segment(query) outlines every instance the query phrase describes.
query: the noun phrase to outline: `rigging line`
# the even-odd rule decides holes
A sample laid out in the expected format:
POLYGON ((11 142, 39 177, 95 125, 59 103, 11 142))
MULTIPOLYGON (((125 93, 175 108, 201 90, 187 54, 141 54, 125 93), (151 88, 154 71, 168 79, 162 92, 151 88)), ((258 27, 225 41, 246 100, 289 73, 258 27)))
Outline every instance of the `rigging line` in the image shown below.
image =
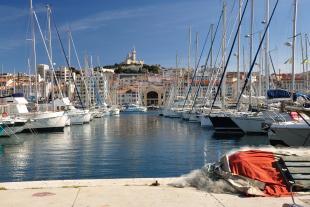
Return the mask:
POLYGON ((69 38, 72 44, 75 56, 78 63, 79 68, 81 73, 81 78, 83 82, 83 84, 85 88, 86 94, 88 94, 88 99, 90 99, 90 97, 87 85, 85 81, 85 75, 82 69, 79 58, 77 52, 74 40, 73 41, 73 37, 71 31, 69 31, 69 38))
MULTIPOLYGON (((213 68, 216 68, 217 63, 219 65, 221 65, 222 64, 224 60, 221 58, 220 62, 218 63, 220 53, 223 46, 223 44, 220 44, 220 46, 217 52, 216 58, 214 64, 213 68)), ((230 43, 233 32, 233 31, 234 30, 232 29, 230 34, 229 37, 227 44, 229 45, 230 43)), ((236 26, 238 20, 238 16, 237 16, 234 22, 234 26, 231 28, 233 28, 236 26)), ((243 6, 244 0, 241 3, 241 7, 243 6)), ((218 73, 217 71, 215 75, 218 75, 218 73)), ((207 91, 208 92, 209 90, 209 86, 207 91)), ((205 96, 207 97, 207 92, 205 96)), ((204 106, 207 104, 205 102, 204 106)), ((211 90, 213 87, 212 85, 211 90)), ((206 97, 204 100, 205 101, 206 97)), ((216 81, 215 79, 214 81, 216 81)))
POLYGON ((220 23, 220 21, 219 21, 216 28, 215 32, 212 38, 211 45, 207 56, 203 70, 201 76, 199 83, 198 88, 196 91, 195 95, 194 102, 193 104, 190 112, 192 112, 192 111, 195 106, 196 100, 198 96, 199 91, 201 87, 201 83, 202 83, 205 72, 207 68, 207 65, 209 61, 210 56, 212 51, 213 45, 215 41, 215 38, 217 34, 220 23))
POLYGON ((277 83, 279 86, 280 81, 278 77, 277 76, 277 75, 274 64, 270 51, 268 52, 270 61, 275 75, 276 79, 276 81, 279 83, 277 83))
POLYGON ((62 90, 61 92, 60 86, 57 79, 54 67, 52 62, 51 55, 48 50, 47 48, 46 41, 45 42, 44 38, 38 18, 35 11, 33 11, 33 14, 39 30, 40 34, 44 47, 45 50, 47 54, 49 62, 51 66, 53 73, 54 78, 55 76, 56 82, 56 86, 57 86, 60 93, 61 97, 63 97, 62 90))
POLYGON ((58 28, 57 28, 54 16, 54 13, 52 13, 52 17, 54 26, 60 43, 63 55, 64 55, 66 62, 67 65, 71 75, 78 97, 79 100, 82 108, 84 110, 85 108, 82 102, 80 94, 77 87, 76 83, 74 79, 72 70, 71 70, 65 50, 61 39, 58 28))
MULTIPOLYGON (((186 97, 182 107, 182 111, 184 109, 186 102, 189 97, 189 93, 191 92, 195 77, 196 77, 196 74, 199 67, 199 64, 200 62, 204 51, 209 37, 209 35, 211 31, 211 27, 209 27, 209 28, 206 39, 205 39, 202 50, 200 54, 198 62, 196 66, 195 67, 194 73, 192 77, 190 85, 188 89, 186 97)), ((187 84, 189 84, 188 82, 187 84)))
MULTIPOLYGON (((199 64, 201 60, 204 50, 208 40, 209 32, 210 34, 210 28, 208 33, 207 36, 207 37, 204 42, 202 50, 198 60, 198 64, 197 64, 192 78, 191 83, 188 90, 185 100, 183 104, 182 109, 183 110, 187 100, 192 87, 192 84, 197 72, 199 64)), ((217 26, 218 28, 218 24, 219 25, 223 15, 224 11, 222 8, 221 14, 219 18, 219 20, 217 26)))
MULTIPOLYGON (((216 60, 215 58, 214 68, 216 67, 217 63, 217 62, 219 58, 220 53, 223 46, 222 44, 221 44, 217 53, 216 60)), ((227 42, 227 45, 229 45, 232 37, 233 31, 233 29, 232 29, 227 42)), ((237 19, 235 19, 233 28, 235 27, 238 21, 238 14, 236 18, 237 19)), ((221 59, 221 62, 217 64, 221 65, 224 60, 221 59)), ((244 0, 243 0, 241 4, 241 8, 243 6, 244 0)))
MULTIPOLYGON (((194 73, 192 77, 190 85, 188 89, 186 97, 182 107, 182 111, 184 109, 186 102, 189 97, 189 93, 191 92, 195 77, 196 77, 196 74, 198 70, 199 64, 201 60, 205 47, 207 43, 207 39, 208 40, 211 29, 211 27, 209 27, 209 28, 206 39, 205 39, 202 50, 200 54, 200 55, 197 65, 195 67, 194 73)), ((188 82, 187 84, 189 84, 188 82)))
POLYGON ((242 89, 238 98, 237 105, 236 103, 237 109, 242 95, 244 91, 249 79, 251 75, 251 73, 255 65, 255 63, 261 48, 266 35, 268 29, 270 25, 272 19, 274 15, 276 9, 279 2, 279 0, 277 0, 272 12, 271 16, 270 17, 267 25, 264 32, 263 36, 261 40, 258 48, 256 52, 255 56, 253 60, 250 68, 246 78, 242 89))
POLYGON ((244 17, 246 9, 248 5, 249 0, 247 0, 243 11, 242 14, 240 21, 238 24, 238 26, 233 42, 227 59, 226 64, 224 68, 222 78, 221 76, 220 82, 218 86, 216 94, 212 103, 210 113, 212 112, 212 109, 215 103, 217 97, 219 93, 220 89, 221 86, 227 69, 230 59, 234 46, 238 36, 238 33, 240 29, 240 27, 244 17))

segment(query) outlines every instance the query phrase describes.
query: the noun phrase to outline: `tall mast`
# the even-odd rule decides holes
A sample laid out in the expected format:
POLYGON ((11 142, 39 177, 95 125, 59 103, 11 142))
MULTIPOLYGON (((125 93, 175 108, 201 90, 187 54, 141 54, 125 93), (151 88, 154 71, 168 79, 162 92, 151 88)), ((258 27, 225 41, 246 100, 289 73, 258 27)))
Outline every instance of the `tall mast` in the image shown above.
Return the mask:
POLYGON ((198 53, 198 32, 196 32, 195 47, 195 64, 194 68, 198 67, 198 63, 197 59, 198 53))
MULTIPOLYGON (((223 3, 223 22, 222 41, 222 67, 224 73, 224 69, 226 62, 226 0, 224 0, 223 3)), ((222 100, 223 108, 225 108, 225 104, 226 90, 226 71, 223 75, 222 95, 222 100)))
POLYGON ((309 84, 308 81, 309 81, 308 70, 308 37, 306 33, 305 36, 305 53, 306 59, 305 57, 306 65, 306 84, 305 88, 308 93, 309 84))
POLYGON ((292 84, 291 91, 292 92, 291 94, 293 99, 293 94, 295 91, 295 50, 296 34, 296 30, 297 14, 297 8, 298 0, 294 0, 294 6, 293 23, 293 32, 292 49, 292 84))
MULTIPOLYGON (((251 9, 250 26, 250 52, 249 65, 253 64, 252 63, 253 44, 253 38, 254 34, 253 31, 254 15, 254 0, 251 0, 251 9)), ((249 80, 249 107, 251 110, 252 104, 252 75, 250 75, 249 80)))
MULTIPOLYGON (((28 65, 28 73, 29 77, 28 82, 29 80, 29 86, 28 91, 29 89, 28 93, 28 97, 30 97, 32 89, 32 85, 30 84, 32 84, 31 79, 31 67, 30 60, 28 57, 27 61, 28 65)), ((2 68, 3 70, 3 65, 2 68)))
MULTIPOLYGON (((269 29, 268 27, 267 29, 267 24, 269 19, 269 12, 270 14, 269 8, 270 2, 271 1, 267 0, 265 2, 266 11, 265 18, 264 24, 265 22, 265 27, 267 30, 265 38, 265 71, 266 90, 266 94, 270 87, 270 83, 269 80, 270 74, 269 65, 270 67, 269 60, 269 54, 268 56, 269 50, 269 29)), ((266 104, 268 103, 267 96, 265 93, 266 97, 266 104)))
POLYGON ((191 25, 189 28, 189 35, 188 50, 188 70, 190 70, 191 60, 191 25))
MULTIPOLYGON (((30 13, 31 21, 32 39, 32 43, 33 61, 33 68, 35 72, 35 80, 36 98, 36 103, 38 107, 38 101, 39 97, 38 92, 38 76, 37 69, 36 50, 36 46, 35 31, 34 22, 35 24, 34 16, 34 12, 33 7, 32 0, 30 0, 30 13)), ((37 108, 36 110, 38 110, 37 108)))
MULTIPOLYGON (((189 36, 188 43, 188 73, 189 75, 190 73, 191 56, 191 27, 190 25, 189 29, 188 33, 189 31, 188 38, 189 36)), ((188 74, 187 78, 187 84, 189 87, 189 80, 190 78, 188 74)))
MULTIPOLYGON (((3 78, 4 77, 3 70, 3 65, 2 63, 1 72, 1 77, 3 78)), ((3 89, 1 89, 1 96, 3 96, 3 89)))
MULTIPOLYGON (((238 40, 237 57, 237 96, 239 95, 240 91, 240 42, 241 44, 240 35, 240 30, 239 28, 238 35, 238 40)), ((239 6, 238 19, 239 24, 241 20, 241 8, 242 0, 239 0, 239 6)))
POLYGON ((15 69, 14 67, 13 80, 13 93, 16 93, 16 82, 15 73, 15 69))
MULTIPOLYGON (((47 12, 48 30, 48 47, 50 59, 50 69, 54 68, 53 67, 53 61, 52 44, 51 27, 51 10, 50 5, 47 5, 47 12)), ((55 110, 54 97, 55 93, 54 88, 54 70, 52 70, 51 80, 52 92, 52 106, 54 112, 55 110)), ((45 88, 44 86, 44 90, 46 90, 45 88)), ((45 79, 44 82, 46 81, 45 79)))
MULTIPOLYGON (((262 50, 260 50, 259 55, 259 62, 258 67, 259 65, 259 77, 258 75, 259 79, 258 92, 258 96, 262 96, 262 75, 263 59, 263 54, 262 50)), ((262 32, 259 33, 260 41, 262 40, 262 32)))
POLYGON ((210 41, 211 47, 210 51, 211 49, 210 54, 210 68, 212 68, 213 62, 213 47, 212 43, 213 37, 213 26, 215 25, 211 24, 210 27, 210 41))
POLYGON ((70 39, 71 35, 71 31, 69 29, 68 32, 68 60, 70 67, 71 65, 71 37, 70 39))
POLYGON ((303 82, 302 86, 303 84, 303 89, 305 89, 305 84, 306 86, 305 81, 306 83, 305 72, 305 58, 304 51, 303 38, 301 33, 300 36, 300 42, 301 48, 302 62, 303 76, 302 80, 303 78, 303 82))

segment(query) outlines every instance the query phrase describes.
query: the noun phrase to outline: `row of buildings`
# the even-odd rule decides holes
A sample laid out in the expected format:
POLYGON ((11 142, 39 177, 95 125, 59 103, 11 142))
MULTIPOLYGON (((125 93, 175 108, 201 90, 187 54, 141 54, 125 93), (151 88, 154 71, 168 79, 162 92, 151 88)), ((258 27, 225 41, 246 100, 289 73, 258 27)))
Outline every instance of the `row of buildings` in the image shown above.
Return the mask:
MULTIPOLYGON (((64 67, 56 71, 52 77, 53 72, 45 65, 39 65, 38 68, 44 68, 44 70, 38 69, 39 73, 37 80, 34 75, 5 73, 0 75, 0 93, 2 96, 18 92, 22 92, 28 97, 34 97, 38 96, 42 101, 50 99, 53 90, 56 97, 65 96, 74 101, 79 101, 79 97, 85 105, 92 105, 105 103, 111 105, 138 104, 149 106, 151 105, 160 106, 164 105, 169 96, 170 91, 172 87, 177 87, 178 96, 184 96, 188 90, 188 86, 191 81, 191 72, 188 77, 187 70, 175 69, 171 68, 162 70, 160 74, 154 74, 148 73, 140 74, 136 73, 132 74, 115 74, 113 69, 100 68, 79 70, 69 69, 64 67), (50 83, 54 78, 54 84, 50 83)), ((272 88, 279 88, 291 91, 291 74, 282 73, 274 75, 271 82, 272 88)), ((226 78, 226 97, 233 100, 237 95, 237 81, 238 77, 236 72, 228 72, 226 78)), ((252 90, 254 95, 264 95, 266 92, 266 80, 264 76, 260 76, 257 73, 252 76, 252 90)), ((305 74, 296 74, 295 79, 295 85, 296 91, 305 91, 308 85, 305 74)), ((207 91, 210 82, 207 76, 202 79, 199 96, 203 97, 207 91)), ((198 74, 191 91, 196 91, 200 80, 201 80, 198 74)), ((240 88, 243 85, 246 74, 240 72, 240 88)), ((212 88, 213 94, 217 90, 218 80, 212 88)))
MULTIPOLYGON (((161 69, 158 74, 150 73, 134 73, 118 74, 114 73, 114 69, 108 69, 100 67, 77 70, 73 68, 62 67, 54 71, 50 70, 48 65, 41 64, 37 66, 37 78, 33 75, 19 73, 15 74, 5 73, 0 75, 0 95, 5 95, 20 92, 24 93, 26 96, 34 99, 38 96, 40 101, 50 101, 52 94, 57 97, 66 96, 78 104, 81 100, 84 106, 89 106, 106 104, 111 105, 139 104, 147 106, 163 106, 167 101, 173 87, 177 92, 176 96, 185 96, 192 81, 193 70, 178 68, 161 69)), ((214 94, 220 81, 210 82, 211 72, 203 74, 199 70, 191 87, 193 92, 200 88, 198 96, 203 98, 209 89, 214 94)), ((226 84, 225 97, 233 101, 238 97, 237 80, 240 80, 239 88, 241 88, 247 75, 241 72, 239 78, 236 72, 228 72, 226 78, 226 84)), ((281 73, 270 76, 271 87, 285 89, 290 91, 292 86, 291 82, 292 78, 291 74, 281 73)), ((253 73, 252 78, 252 94, 260 96, 266 94, 266 78, 258 73, 253 73)), ((122 63, 122 67, 138 70, 143 67, 144 61, 137 59, 135 47, 128 55, 122 63)), ((309 74, 296 74, 295 79, 295 85, 296 91, 307 91, 309 88, 309 74)), ((210 69, 207 71, 214 71, 217 69, 210 69)))

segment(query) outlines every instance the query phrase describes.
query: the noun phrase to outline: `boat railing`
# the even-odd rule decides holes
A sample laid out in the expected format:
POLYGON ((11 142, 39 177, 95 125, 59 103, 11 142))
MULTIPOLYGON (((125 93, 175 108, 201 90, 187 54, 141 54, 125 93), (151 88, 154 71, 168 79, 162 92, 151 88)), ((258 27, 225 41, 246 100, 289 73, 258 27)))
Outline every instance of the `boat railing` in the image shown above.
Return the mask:
POLYGON ((285 122, 286 120, 286 118, 280 113, 273 111, 265 111, 265 114, 268 120, 268 118, 270 119, 274 122, 285 122))

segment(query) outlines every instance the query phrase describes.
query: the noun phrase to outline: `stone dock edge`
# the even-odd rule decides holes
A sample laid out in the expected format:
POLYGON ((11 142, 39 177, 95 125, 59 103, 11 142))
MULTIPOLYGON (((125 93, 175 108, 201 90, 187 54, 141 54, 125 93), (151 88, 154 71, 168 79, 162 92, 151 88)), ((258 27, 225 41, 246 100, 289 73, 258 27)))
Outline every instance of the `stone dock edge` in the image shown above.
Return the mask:
MULTIPOLYGON (((8 182, 0 183, 0 207, 9 207, 22 206, 26 207, 47 206, 56 207, 60 206, 77 207, 88 206, 111 207, 115 206, 119 207, 138 206, 148 207, 146 206, 159 207, 167 206, 170 207, 183 207, 193 206, 198 207, 202 206, 229 207, 238 207, 249 206, 258 207, 265 206, 282 207, 284 203, 292 204, 292 199, 289 197, 281 197, 277 198, 271 197, 244 197, 239 195, 225 194, 217 194, 199 190, 191 187, 179 188, 174 187, 168 184, 179 182, 181 178, 134 178, 130 179, 100 179, 78 180, 63 180, 41 181, 13 182, 8 182)), ((302 206, 310 206, 310 195, 306 194, 295 197, 296 203, 302 206)))

